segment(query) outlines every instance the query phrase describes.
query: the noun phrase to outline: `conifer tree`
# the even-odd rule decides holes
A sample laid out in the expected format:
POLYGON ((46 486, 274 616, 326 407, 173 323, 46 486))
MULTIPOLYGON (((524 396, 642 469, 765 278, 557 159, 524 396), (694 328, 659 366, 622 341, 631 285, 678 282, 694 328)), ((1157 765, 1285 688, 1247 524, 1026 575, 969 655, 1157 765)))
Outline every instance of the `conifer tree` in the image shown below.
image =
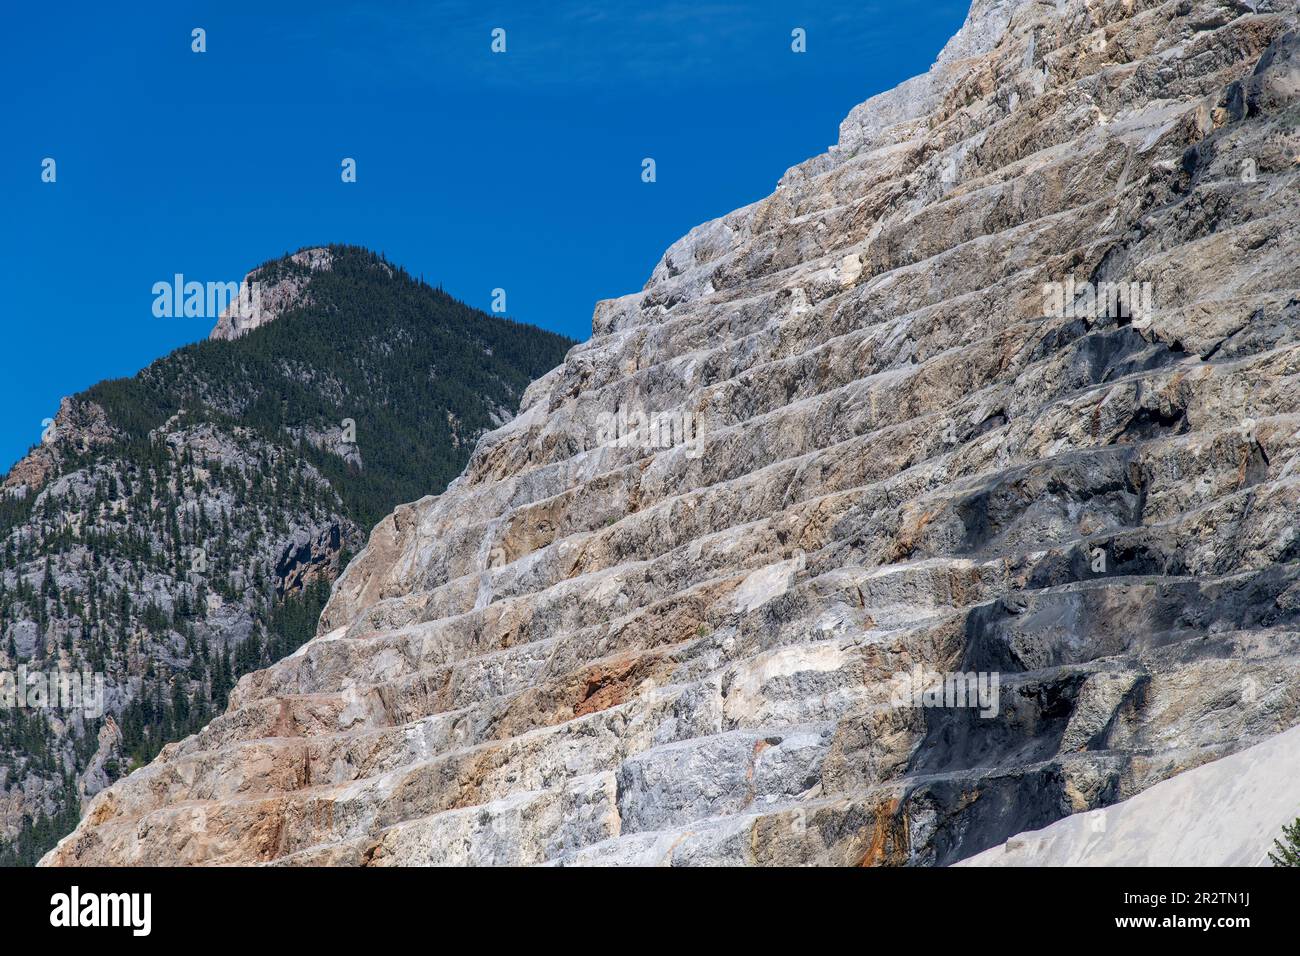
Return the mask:
POLYGON ((1300 867, 1300 816, 1289 825, 1284 825, 1282 838, 1274 840, 1274 850, 1269 852, 1269 857, 1275 867, 1300 867))

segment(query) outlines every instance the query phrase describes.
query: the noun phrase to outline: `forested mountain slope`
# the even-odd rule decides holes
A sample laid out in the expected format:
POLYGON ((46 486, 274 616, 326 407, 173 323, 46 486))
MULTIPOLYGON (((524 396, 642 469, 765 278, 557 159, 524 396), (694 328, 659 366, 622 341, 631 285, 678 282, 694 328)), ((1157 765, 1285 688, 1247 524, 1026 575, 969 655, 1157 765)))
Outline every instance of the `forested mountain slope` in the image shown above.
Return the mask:
POLYGON ((511 418, 529 381, 557 364, 573 343, 555 334, 476 311, 362 248, 333 246, 302 251, 260 266, 247 277, 261 284, 268 315, 256 326, 232 329, 225 315, 211 340, 181 348, 128 379, 106 381, 65 400, 46 439, 10 470, 0 502, 0 671, 103 673, 106 711, 103 717, 37 708, 0 708, 0 862, 31 863, 77 820, 81 801, 222 711, 238 675, 276 661, 311 636, 332 582, 377 519, 400 503, 442 488, 463 469, 477 436, 511 418))

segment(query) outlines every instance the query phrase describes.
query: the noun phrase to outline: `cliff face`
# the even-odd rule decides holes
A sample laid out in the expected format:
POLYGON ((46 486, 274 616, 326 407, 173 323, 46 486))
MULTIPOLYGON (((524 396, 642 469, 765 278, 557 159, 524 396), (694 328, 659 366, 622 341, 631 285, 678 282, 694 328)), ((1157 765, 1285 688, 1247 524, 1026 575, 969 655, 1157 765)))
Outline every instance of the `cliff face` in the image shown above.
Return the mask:
POLYGON ((1296 529, 1300 344, 1296 19, 1293 2, 978 2, 932 71, 854 109, 832 150, 787 172, 771 197, 697 228, 669 249, 643 291, 597 306, 593 337, 527 390, 517 419, 480 440, 466 471, 444 494, 397 508, 338 582, 314 640, 287 660, 241 679, 225 715, 101 795, 46 863, 697 863, 948 864, 1064 816, 1108 804, 1300 722, 1300 537, 1296 529), (952 672, 971 675, 979 707, 957 700, 952 672))
POLYGON ((263 275, 268 271, 265 267, 254 270, 246 275, 241 285, 244 290, 243 298, 237 300, 224 310, 208 337, 215 340, 232 340, 274 320, 284 313, 310 304, 310 294, 307 290, 313 273, 330 270, 334 262, 334 254, 329 248, 318 247, 301 250, 287 257, 287 262, 296 268, 284 274, 271 277, 263 275))

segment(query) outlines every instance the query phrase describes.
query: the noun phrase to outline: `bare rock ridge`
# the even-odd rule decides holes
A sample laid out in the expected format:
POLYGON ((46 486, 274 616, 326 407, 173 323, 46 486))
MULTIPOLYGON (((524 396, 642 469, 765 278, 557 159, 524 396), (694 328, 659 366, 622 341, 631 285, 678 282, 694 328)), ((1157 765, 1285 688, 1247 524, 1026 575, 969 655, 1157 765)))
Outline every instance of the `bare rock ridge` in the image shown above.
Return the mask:
POLYGON ((336 585, 315 639, 289 658, 240 680, 225 714, 100 795, 45 863, 509 864, 949 864, 1075 813, 1109 805, 1300 723, 1299 391, 1296 12, 1293 2, 979 2, 930 72, 854 109, 831 151, 789 170, 772 196, 695 229, 669 249, 642 291, 597 305, 591 338, 527 390, 517 419, 480 439, 466 472, 441 495, 403 506, 384 519, 336 585), (898 677, 918 668, 999 676, 995 714, 960 706, 898 706, 898 677), (1145 286, 1155 302, 1075 309, 1085 283, 1145 286), (1075 281, 1066 309, 1049 308, 1043 287, 1075 281))

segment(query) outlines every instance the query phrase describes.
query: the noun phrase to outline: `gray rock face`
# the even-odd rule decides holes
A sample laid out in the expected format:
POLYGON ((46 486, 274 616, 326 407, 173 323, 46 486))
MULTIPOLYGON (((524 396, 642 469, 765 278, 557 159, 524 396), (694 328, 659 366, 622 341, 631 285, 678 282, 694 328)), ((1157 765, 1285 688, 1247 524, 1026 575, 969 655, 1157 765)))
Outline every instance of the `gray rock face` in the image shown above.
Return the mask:
POLYGON ((86 452, 111 440, 112 431, 105 418, 103 409, 92 402, 76 403, 66 397, 61 400, 59 410, 44 431, 41 443, 33 447, 27 455, 10 469, 0 486, 4 494, 24 496, 40 489, 50 475, 59 470, 59 466, 69 455, 86 452))
POLYGON ((314 580, 320 579, 333 580, 339 555, 344 545, 344 531, 339 522, 331 522, 328 526, 312 532, 303 528, 296 529, 291 538, 285 545, 274 566, 273 577, 277 591, 283 593, 300 588, 314 580))
POLYGON ((300 271, 268 278, 263 268, 255 269, 244 277, 243 286, 248 290, 243 299, 234 301, 223 311, 209 335, 211 339, 233 339, 272 321, 288 310, 305 304, 305 290, 312 272, 332 269, 334 259, 328 248, 312 248, 302 250, 288 257, 288 262, 298 267, 300 271))
POLYGON ((98 733, 98 745, 80 779, 80 794, 85 799, 109 786, 120 775, 117 771, 117 765, 126 762, 122 750, 122 734, 116 722, 111 716, 106 718, 98 733))
POLYGON ((527 391, 518 418, 480 440, 466 473, 443 494, 401 507, 380 523, 336 587, 315 639, 292 657, 241 680, 227 713, 94 799, 80 827, 45 859, 48 864, 269 862, 291 864, 949 864, 1072 814, 1110 804, 1300 723, 1300 533, 1296 532, 1300 299, 1295 10, 1291 2, 1046 3, 981 1, 930 72, 853 110, 834 149, 787 172, 771 197, 694 229, 668 250, 643 291, 597 305, 591 338, 527 391), (992 708, 970 704, 996 685, 992 708))
POLYGON ((1164 781, 1119 804, 1062 819, 1040 831, 1021 834, 1003 844, 959 863, 966 866, 1270 866, 1269 854, 1285 826, 1294 822, 1300 802, 1300 728, 1294 728, 1254 746, 1164 781))

